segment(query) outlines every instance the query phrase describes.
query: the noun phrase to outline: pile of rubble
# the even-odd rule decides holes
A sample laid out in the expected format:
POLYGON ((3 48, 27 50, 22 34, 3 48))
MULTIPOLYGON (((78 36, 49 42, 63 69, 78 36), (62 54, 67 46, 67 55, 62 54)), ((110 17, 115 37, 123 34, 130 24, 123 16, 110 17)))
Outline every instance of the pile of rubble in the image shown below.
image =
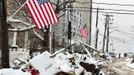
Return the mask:
MULTIPOLYGON (((21 62, 17 64, 16 65, 12 71, 18 71, 18 70, 22 72, 23 72, 25 73, 21 75, 105 75, 102 71, 98 65, 100 65, 100 64, 87 49, 86 47, 82 47, 85 49, 86 53, 78 53, 72 52, 74 53, 70 53, 65 49, 68 49, 68 47, 66 48, 64 48, 52 54, 46 51, 41 54, 34 57, 27 62, 23 61, 23 64, 21 60, 16 60, 21 62), (17 65, 17 69, 16 67, 17 65)), ((4 72, 4 70, 3 68, 0 72, 0 74, 7 75, 9 74, 3 74, 7 72, 4 72)), ((14 75, 16 74, 11 74, 14 75)))

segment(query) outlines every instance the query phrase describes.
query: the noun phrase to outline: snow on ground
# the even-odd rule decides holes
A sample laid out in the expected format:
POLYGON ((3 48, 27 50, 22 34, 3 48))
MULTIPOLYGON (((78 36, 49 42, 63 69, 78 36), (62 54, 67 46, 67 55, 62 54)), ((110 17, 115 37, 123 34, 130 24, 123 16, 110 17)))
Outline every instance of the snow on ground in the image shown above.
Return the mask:
POLYGON ((134 70, 133 72, 134 68, 134 64, 130 62, 133 60, 130 58, 119 58, 121 59, 116 59, 111 62, 108 63, 103 65, 104 69, 103 67, 103 71, 107 74, 105 75, 134 75, 134 70))
POLYGON ((127 65, 127 66, 133 69, 134 69, 134 63, 130 64, 129 62, 127 65))

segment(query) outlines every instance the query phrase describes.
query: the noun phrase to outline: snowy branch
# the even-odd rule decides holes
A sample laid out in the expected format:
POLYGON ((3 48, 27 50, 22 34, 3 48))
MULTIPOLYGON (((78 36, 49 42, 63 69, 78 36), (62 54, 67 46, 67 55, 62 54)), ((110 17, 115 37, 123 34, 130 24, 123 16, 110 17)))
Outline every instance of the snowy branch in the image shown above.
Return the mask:
POLYGON ((18 23, 16 22, 21 23, 22 23, 28 26, 32 25, 31 24, 23 21, 22 20, 14 19, 10 17, 8 17, 7 20, 8 23, 12 22, 16 23, 14 22, 18 23))
POLYGON ((40 39, 43 40, 45 39, 41 36, 33 29, 34 34, 40 39))
MULTIPOLYGON (((16 22, 23 23, 25 25, 27 25, 27 27, 19 29, 20 28, 9 29, 11 28, 7 29, 12 32, 19 32, 28 31, 36 27, 34 26, 36 25, 31 25, 31 24, 17 19, 14 19, 10 17, 7 19, 7 22, 14 22, 18 23, 16 22)), ((43 37, 42 37, 34 30, 33 30, 35 37, 36 35, 39 39, 44 40, 43 37)))
POLYGON ((80 43, 85 45, 86 46, 99 53, 101 52, 91 46, 87 44, 80 41, 79 40, 80 43))
POLYGON ((13 29, 9 28, 8 30, 12 32, 19 32, 28 31, 36 27, 34 26, 36 25, 33 25, 26 28, 18 29, 15 29, 17 28, 13 29))
POLYGON ((59 53, 60 53, 66 50, 76 44, 76 42, 72 42, 74 43, 70 43, 72 44, 66 47, 67 48, 63 48, 57 51, 50 56, 53 57, 59 53))

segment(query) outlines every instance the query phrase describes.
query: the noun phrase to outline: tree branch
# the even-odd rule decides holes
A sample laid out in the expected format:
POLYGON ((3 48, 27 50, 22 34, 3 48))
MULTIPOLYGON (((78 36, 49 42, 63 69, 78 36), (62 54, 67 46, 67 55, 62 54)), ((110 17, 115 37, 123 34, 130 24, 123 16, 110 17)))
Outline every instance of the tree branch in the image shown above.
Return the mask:
POLYGON ((20 29, 13 29, 9 28, 8 31, 13 32, 21 32, 28 31, 36 27, 34 26, 36 25, 32 25, 26 28, 20 29))
POLYGON ((45 39, 41 36, 33 29, 33 32, 37 37, 43 41, 45 39))
POLYGON ((31 24, 23 21, 21 20, 11 18, 13 17, 8 17, 7 20, 8 23, 13 22, 17 22, 15 23, 19 22, 17 23, 22 23, 26 25, 27 27, 30 26, 31 26, 31 24))

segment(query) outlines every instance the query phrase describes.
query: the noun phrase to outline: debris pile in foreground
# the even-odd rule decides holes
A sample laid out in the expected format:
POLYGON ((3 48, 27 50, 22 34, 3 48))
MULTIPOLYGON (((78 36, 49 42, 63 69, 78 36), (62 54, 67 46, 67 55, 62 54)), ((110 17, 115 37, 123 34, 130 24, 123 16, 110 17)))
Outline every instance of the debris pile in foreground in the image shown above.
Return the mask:
POLYGON ((67 52, 65 52, 59 53, 53 56, 48 52, 47 51, 29 60, 29 62, 22 65, 21 64, 19 69, 11 69, 13 68, 7 69, 1 69, 0 72, 1 75, 106 75, 99 69, 100 68, 96 65, 95 60, 92 60, 94 59, 90 57, 86 54, 82 54, 76 53, 71 54, 67 52))

